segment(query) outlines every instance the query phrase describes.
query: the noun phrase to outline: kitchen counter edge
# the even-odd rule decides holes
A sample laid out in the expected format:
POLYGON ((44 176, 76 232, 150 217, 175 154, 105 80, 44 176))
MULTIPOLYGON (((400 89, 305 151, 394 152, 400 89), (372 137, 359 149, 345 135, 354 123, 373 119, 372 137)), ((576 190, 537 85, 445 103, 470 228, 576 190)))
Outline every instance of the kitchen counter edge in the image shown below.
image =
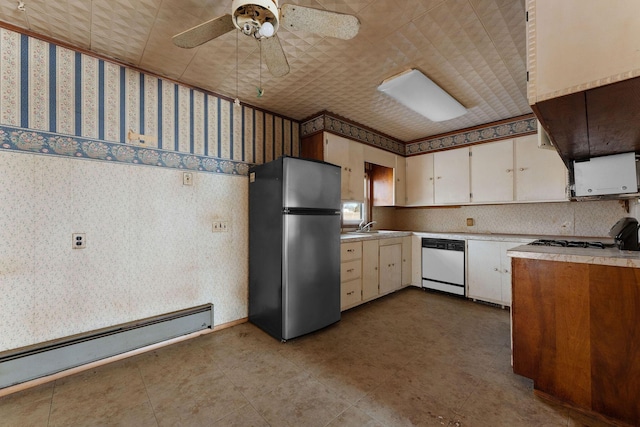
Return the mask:
POLYGON ((615 248, 595 249, 559 247, 535 246, 519 246, 507 251, 507 255, 513 258, 522 258, 549 261, 601 265, 620 267, 640 268, 640 251, 625 251, 615 248))

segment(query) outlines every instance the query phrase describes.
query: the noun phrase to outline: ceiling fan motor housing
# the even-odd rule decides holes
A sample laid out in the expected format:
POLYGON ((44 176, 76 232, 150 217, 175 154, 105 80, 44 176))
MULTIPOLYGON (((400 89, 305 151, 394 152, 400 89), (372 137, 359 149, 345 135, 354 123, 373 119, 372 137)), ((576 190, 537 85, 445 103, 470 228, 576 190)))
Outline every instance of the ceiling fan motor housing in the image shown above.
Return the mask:
POLYGON ((232 19, 235 26, 246 35, 251 35, 257 38, 261 38, 259 31, 263 24, 267 22, 273 25, 273 34, 277 33, 279 25, 279 17, 278 4, 277 0, 232 0, 232 19))

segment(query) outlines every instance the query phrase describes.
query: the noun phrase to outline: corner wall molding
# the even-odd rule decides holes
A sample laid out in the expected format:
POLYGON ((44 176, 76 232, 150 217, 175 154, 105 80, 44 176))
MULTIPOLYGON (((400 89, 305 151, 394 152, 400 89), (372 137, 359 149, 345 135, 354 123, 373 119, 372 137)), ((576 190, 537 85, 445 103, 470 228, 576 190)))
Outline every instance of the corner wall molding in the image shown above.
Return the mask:
POLYGON ((221 174, 247 176, 249 168, 252 164, 236 161, 154 148, 149 148, 144 146, 99 140, 22 128, 0 125, 0 149, 25 153, 69 157, 80 159, 170 168, 221 174))

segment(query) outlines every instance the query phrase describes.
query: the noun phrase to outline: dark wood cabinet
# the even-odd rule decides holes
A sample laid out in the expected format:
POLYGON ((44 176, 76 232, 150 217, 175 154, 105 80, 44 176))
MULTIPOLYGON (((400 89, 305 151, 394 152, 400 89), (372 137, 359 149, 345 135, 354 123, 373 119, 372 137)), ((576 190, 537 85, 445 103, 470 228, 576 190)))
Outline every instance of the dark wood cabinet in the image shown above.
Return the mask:
POLYGON ((513 367, 515 373, 533 379, 536 390, 570 404, 636 425, 640 424, 640 269, 621 267, 514 258, 512 262, 513 297, 512 304, 513 328, 513 367))

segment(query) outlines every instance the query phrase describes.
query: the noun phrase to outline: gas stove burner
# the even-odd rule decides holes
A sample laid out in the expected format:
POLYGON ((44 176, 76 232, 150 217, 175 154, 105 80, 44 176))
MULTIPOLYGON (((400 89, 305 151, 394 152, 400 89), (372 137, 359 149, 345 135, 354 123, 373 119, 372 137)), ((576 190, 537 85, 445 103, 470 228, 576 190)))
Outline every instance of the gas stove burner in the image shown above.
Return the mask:
POLYGON ((560 240, 540 239, 530 243, 530 245, 537 246, 569 247, 574 248, 591 248, 604 249, 608 247, 614 247, 614 244, 606 244, 601 242, 587 241, 576 241, 560 240))

